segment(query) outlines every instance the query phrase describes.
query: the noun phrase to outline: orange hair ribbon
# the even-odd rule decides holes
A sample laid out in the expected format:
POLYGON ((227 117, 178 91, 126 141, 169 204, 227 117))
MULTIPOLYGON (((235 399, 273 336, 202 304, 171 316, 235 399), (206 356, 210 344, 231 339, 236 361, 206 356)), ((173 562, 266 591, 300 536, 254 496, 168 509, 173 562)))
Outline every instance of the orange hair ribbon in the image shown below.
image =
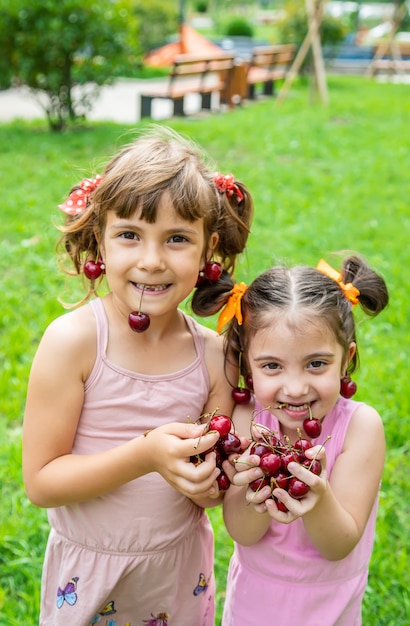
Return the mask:
POLYGON ((317 265, 316 269, 338 283, 340 287, 344 293, 345 297, 351 302, 353 306, 358 304, 359 300, 360 292, 352 283, 344 283, 342 279, 342 275, 336 270, 329 265, 325 260, 321 259, 317 265))
POLYGON ((220 334, 224 326, 235 316, 240 326, 242 323, 241 300, 247 289, 247 285, 243 282, 235 284, 230 293, 231 293, 229 299, 219 315, 217 326, 217 332, 220 334))

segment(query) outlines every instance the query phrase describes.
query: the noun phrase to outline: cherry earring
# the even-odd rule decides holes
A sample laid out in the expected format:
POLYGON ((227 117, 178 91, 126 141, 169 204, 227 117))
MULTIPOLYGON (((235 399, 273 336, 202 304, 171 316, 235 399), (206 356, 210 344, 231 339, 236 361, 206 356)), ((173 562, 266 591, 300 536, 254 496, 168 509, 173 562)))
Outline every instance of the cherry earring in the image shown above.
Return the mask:
POLYGON ((203 283, 205 279, 212 283, 218 281, 221 276, 223 271, 222 266, 219 262, 213 261, 205 263, 204 269, 200 271, 197 279, 196 286, 198 286, 203 283))
POLYGON ((213 261, 205 264, 205 276, 210 282, 214 282, 218 281, 222 274, 222 267, 220 263, 218 262, 213 261))
POLYGON ((94 280, 98 278, 103 274, 105 274, 105 265, 102 259, 98 258, 96 262, 92 260, 87 261, 84 265, 83 270, 86 277, 91 280, 94 280))
POLYGON ((350 375, 346 375, 341 378, 340 385, 340 395, 345 398, 349 399, 350 398, 355 394, 357 390, 357 386, 355 382, 351 380, 350 375))
POLYGON ((240 352, 238 361, 239 373, 237 386, 233 388, 231 394, 236 404, 248 404, 251 399, 251 392, 244 377, 241 372, 242 358, 242 352, 240 352))

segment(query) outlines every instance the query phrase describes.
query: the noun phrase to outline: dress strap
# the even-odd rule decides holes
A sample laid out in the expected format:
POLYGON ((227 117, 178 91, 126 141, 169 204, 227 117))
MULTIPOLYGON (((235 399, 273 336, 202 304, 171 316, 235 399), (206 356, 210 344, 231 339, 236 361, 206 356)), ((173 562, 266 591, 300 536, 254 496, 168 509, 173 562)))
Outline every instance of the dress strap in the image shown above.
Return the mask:
POLYGON ((195 348, 197 355, 202 360, 204 356, 204 338, 203 334, 201 330, 201 326, 191 317, 186 314, 182 311, 181 312, 184 317, 186 323, 191 334, 193 338, 195 348))
POLYGON ((108 323, 103 303, 101 298, 97 298, 90 301, 90 305, 94 313, 96 319, 97 341, 97 358, 105 355, 107 347, 108 341, 108 323))

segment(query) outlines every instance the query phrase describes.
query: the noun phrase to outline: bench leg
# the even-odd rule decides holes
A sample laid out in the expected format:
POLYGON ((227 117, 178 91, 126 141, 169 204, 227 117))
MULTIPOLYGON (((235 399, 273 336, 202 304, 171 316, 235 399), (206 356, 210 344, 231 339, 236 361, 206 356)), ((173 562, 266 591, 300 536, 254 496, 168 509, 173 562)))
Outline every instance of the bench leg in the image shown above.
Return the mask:
POLYGON ((147 117, 151 117, 151 113, 152 103, 153 97, 149 96, 141 95, 141 101, 140 114, 141 118, 147 117))
POLYGON ((255 84, 249 84, 248 89, 248 99, 253 100, 255 99, 255 84))
POLYGON ((274 93, 274 84, 272 80, 271 80, 264 82, 264 88, 263 92, 265 96, 272 96, 274 93))
POLYGON ((202 93, 201 96, 201 107, 202 109, 211 110, 211 98, 212 94, 210 93, 202 93))
POLYGON ((174 116, 185 116, 184 107, 184 97, 180 97, 178 98, 174 98, 173 101, 173 110, 174 116))

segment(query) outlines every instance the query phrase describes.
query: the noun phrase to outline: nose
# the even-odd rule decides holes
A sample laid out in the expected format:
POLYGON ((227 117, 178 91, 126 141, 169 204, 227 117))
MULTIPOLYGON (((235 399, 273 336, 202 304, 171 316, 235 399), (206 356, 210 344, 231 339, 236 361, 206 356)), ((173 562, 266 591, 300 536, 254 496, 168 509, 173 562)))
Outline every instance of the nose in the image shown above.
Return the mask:
POLYGON ((283 392, 287 398, 292 399, 300 399, 309 394, 309 386, 308 382, 303 375, 288 375, 283 383, 283 392))
POLYGON ((139 248, 138 255, 137 265, 138 269, 152 272, 155 271, 160 271, 164 269, 165 265, 161 247, 157 243, 151 242, 153 243, 147 243, 139 248))

